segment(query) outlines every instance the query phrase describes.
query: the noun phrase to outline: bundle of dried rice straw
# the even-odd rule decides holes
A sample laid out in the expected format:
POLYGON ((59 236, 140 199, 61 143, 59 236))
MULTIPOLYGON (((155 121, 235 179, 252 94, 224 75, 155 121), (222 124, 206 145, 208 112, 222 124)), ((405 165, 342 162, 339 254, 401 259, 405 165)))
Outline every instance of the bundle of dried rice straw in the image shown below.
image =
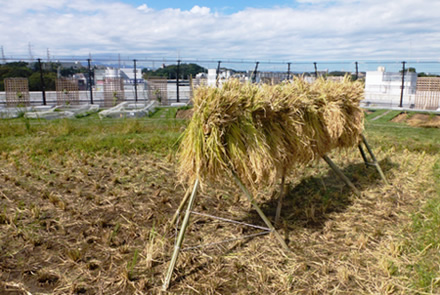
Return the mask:
POLYGON ((347 77, 341 82, 329 81, 321 78, 310 84, 299 77, 293 81, 277 85, 258 85, 231 80, 219 88, 205 86, 197 89, 194 96, 194 114, 183 136, 179 151, 179 161, 181 180, 191 184, 198 178, 202 185, 208 182, 217 182, 228 175, 230 168, 248 185, 254 187, 273 184, 281 173, 287 172, 324 155, 334 148, 352 147, 358 144, 363 128, 363 112, 358 105, 363 96, 363 85, 358 82, 351 82, 347 77))

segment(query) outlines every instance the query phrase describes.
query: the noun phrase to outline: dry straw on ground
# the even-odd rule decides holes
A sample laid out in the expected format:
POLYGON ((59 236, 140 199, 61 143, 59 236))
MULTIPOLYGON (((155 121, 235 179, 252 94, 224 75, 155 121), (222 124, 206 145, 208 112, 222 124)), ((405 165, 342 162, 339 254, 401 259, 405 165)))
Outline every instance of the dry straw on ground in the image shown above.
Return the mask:
MULTIPOLYGON (((69 152, 57 153, 38 159, 25 147, 25 151, 13 150, 0 152, 0 294, 165 294, 160 291, 175 237, 166 230, 166 225, 178 206, 184 190, 173 181, 179 176, 173 162, 158 159, 146 153, 123 155, 111 150, 93 154, 69 152)), ((424 256, 406 252, 402 234, 409 225, 410 214, 420 209, 422 204, 435 196, 433 165, 439 161, 439 155, 398 149, 380 147, 381 138, 367 132, 375 153, 387 177, 393 186, 384 186, 375 169, 364 165, 358 151, 353 149, 330 155, 363 193, 361 198, 353 196, 322 161, 302 168, 300 177, 288 177, 286 182, 290 184, 286 195, 280 231, 294 254, 286 258, 276 240, 264 236, 181 253, 169 294, 440 294, 440 285, 435 279, 429 289, 413 286, 412 279, 417 275, 415 267, 424 256)), ((225 182, 220 188, 210 187, 197 202, 195 210, 248 223, 263 225, 259 216, 248 208, 249 204, 231 183, 225 182)), ((215 242, 254 233, 254 229, 194 216, 183 247, 215 242)), ((261 190, 260 205, 268 216, 274 216, 275 202, 267 191, 261 190)), ((439 270, 439 259, 432 259, 433 265, 439 270)), ((434 247, 424 251, 439 251, 434 247)))
POLYGON ((319 79, 312 84, 298 78, 291 82, 278 85, 256 85, 233 80, 226 83, 220 88, 202 87, 197 90, 194 97, 194 114, 183 137, 179 153, 180 165, 180 174, 185 182, 192 183, 197 178, 203 183, 217 181, 225 177, 225 172, 232 168, 247 185, 273 184, 279 175, 292 169, 301 164, 307 163, 324 155, 334 148, 350 147, 356 145, 363 130, 363 112, 358 105, 363 96, 363 88, 360 82, 351 82, 348 77, 342 83, 319 79))

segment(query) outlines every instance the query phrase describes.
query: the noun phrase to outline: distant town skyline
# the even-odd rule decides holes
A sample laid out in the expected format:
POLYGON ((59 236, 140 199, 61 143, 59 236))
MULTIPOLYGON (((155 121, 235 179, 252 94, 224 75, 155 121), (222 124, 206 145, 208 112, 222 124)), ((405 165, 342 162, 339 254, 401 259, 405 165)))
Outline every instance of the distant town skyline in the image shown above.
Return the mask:
POLYGON ((436 60, 440 60, 440 18, 436 15, 440 9, 440 2, 427 0, 414 1, 406 0, 391 0, 387 1, 371 0, 360 1, 350 0, 245 1, 156 1, 134 0, 107 1, 99 0, 22 0, 18 1, 0 0, 2 7, 0 14, 0 43, 5 57, 27 56, 46 57, 48 53, 53 57, 84 56, 89 54, 128 55, 141 55, 147 58, 161 58, 275 60, 281 61, 298 60, 436 60))

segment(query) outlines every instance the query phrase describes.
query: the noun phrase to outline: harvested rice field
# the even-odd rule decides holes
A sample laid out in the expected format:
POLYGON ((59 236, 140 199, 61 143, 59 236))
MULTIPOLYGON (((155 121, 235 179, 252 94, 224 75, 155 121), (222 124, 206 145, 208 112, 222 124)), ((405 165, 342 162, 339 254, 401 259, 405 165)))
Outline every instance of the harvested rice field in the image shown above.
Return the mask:
MULTIPOLYGON (((242 222, 235 224, 193 213, 167 295, 168 294, 440 294, 440 129, 413 127, 391 121, 391 113, 373 122, 374 113, 366 115, 365 134, 391 185, 385 185, 374 168, 365 166, 357 148, 333 150, 329 155, 361 192, 357 197, 331 170, 323 160, 315 160, 288 174, 286 181, 288 185, 280 221, 276 227, 292 251, 286 254, 273 235, 259 235, 260 230, 243 224, 265 225, 239 189, 227 179, 209 184, 197 197, 194 209, 197 213, 213 215, 242 222), (193 246, 209 244, 201 249, 193 246)), ((101 121, 93 117, 71 120, 47 121, 20 119, 0 121, 0 294, 165 294, 161 288, 174 246, 176 230, 168 225, 187 189, 181 185, 177 155, 177 143, 188 122, 180 119, 106 119, 101 121)), ((256 199, 266 215, 273 221, 277 202, 276 185, 259 188, 256 199)))

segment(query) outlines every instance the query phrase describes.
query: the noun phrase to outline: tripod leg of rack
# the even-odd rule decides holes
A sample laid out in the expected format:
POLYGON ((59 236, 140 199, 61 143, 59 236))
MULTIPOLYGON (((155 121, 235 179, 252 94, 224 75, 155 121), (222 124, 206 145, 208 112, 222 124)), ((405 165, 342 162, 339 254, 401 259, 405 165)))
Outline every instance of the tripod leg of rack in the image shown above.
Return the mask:
POLYGON ((333 162, 327 155, 324 155, 323 158, 332 169, 339 177, 342 180, 352 189, 357 196, 361 196, 361 194, 360 192, 354 185, 342 172, 333 162))
POLYGON ((168 226, 170 227, 174 226, 176 222, 178 217, 179 217, 180 213, 183 209, 183 208, 186 204, 190 196, 191 191, 192 190, 188 189, 185 194, 185 195, 180 204, 171 221, 168 226))
POLYGON ((275 224, 277 224, 280 218, 282 206, 282 204, 285 194, 285 174, 283 170, 283 174, 281 179, 280 190, 280 194, 278 200, 276 211, 275 222, 275 224))
POLYGON ((358 147, 362 157, 366 166, 367 168, 368 166, 368 160, 364 151, 360 143, 358 146, 358 147))
POLYGON ((364 135, 362 133, 362 141, 367 149, 367 150, 371 157, 373 161, 373 164, 376 168, 381 177, 385 183, 385 184, 389 185, 389 183, 386 178, 377 160, 364 135))
POLYGON ((186 229, 187 228, 191 212, 194 202, 197 190, 199 184, 199 180, 197 179, 194 186, 192 193, 190 197, 189 202, 181 228, 175 245, 173 254, 170 263, 164 282, 162 288, 162 290, 166 291, 168 289, 171 279, 177 260, 180 250, 184 237, 186 229))
POLYGON ((242 182, 236 174, 232 171, 232 175, 236 183, 244 193, 247 197, 250 202, 263 220, 268 228, 269 228, 281 245, 288 253, 291 251, 281 236, 276 230, 272 224, 264 213, 255 201, 251 193, 250 193, 242 182))

